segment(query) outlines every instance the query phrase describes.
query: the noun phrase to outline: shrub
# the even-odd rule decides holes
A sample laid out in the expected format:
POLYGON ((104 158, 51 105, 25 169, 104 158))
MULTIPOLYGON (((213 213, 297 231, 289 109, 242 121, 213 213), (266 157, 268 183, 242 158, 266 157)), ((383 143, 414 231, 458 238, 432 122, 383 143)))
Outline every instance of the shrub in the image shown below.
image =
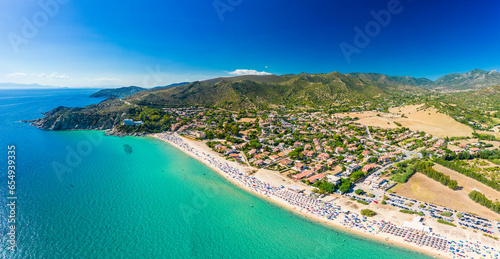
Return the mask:
POLYGON ((357 189, 356 191, 355 189, 355 193, 358 195, 362 195, 365 194, 365 191, 361 189, 357 189))
POLYGON ((362 200, 357 200, 357 202, 365 205, 368 205, 368 203, 362 200))
POLYGON ((452 213, 448 211, 445 211, 441 213, 439 214, 446 217, 451 217, 452 215, 452 213))
POLYGON ((421 212, 413 211, 405 209, 401 209, 400 212, 408 214, 416 214, 422 216, 424 216, 424 213, 421 212))
POLYGON ((442 219, 438 219, 438 222, 444 224, 449 225, 454 227, 458 227, 456 225, 450 222, 446 221, 442 219))
POLYGON ((361 215, 369 217, 375 216, 377 213, 369 209, 364 209, 362 210, 361 211, 361 215))

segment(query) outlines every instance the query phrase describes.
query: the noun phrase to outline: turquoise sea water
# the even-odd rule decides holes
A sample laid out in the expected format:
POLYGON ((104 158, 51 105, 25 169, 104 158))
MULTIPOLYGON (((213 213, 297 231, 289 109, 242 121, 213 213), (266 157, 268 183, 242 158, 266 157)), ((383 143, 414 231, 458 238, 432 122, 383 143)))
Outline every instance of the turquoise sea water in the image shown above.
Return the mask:
POLYGON ((40 130, 18 121, 40 117, 40 113, 60 106, 82 106, 102 100, 87 98, 95 90, 64 90, 10 91, 0 90, 0 170, 0 232, 0 254, 2 258, 410 258, 427 258, 415 253, 357 237, 313 223, 235 187, 207 167, 176 149, 156 139, 131 137, 109 137, 98 131, 77 131, 55 132, 40 130), (17 252, 7 250, 7 190, 7 145, 16 144, 17 238, 17 252), (124 145, 132 146, 132 152, 127 153, 124 145))

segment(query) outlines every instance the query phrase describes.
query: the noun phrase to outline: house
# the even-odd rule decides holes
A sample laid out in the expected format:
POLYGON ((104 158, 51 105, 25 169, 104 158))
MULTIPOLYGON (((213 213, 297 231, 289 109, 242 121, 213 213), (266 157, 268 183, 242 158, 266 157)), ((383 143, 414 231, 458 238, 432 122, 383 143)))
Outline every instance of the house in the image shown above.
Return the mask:
POLYGON ((328 160, 330 158, 329 154, 325 153, 322 153, 320 154, 316 157, 320 160, 328 160))
POLYGON ((275 161, 280 157, 278 155, 272 155, 268 157, 273 161, 275 161))
POLYGON ((301 171, 305 166, 305 164, 299 162, 298 164, 297 162, 293 168, 294 170, 301 171))
POLYGON ((340 183, 341 179, 340 177, 332 175, 327 175, 326 177, 328 182, 336 185, 340 183))
POLYGON ((380 157, 379 156, 378 162, 384 162, 382 163, 389 162, 391 160, 391 156, 387 155, 385 155, 380 157))
POLYGON ((223 152, 227 150, 227 147, 219 144, 216 144, 214 147, 215 150, 219 152, 223 152))
POLYGON ((258 160, 252 163, 256 166, 260 166, 264 164, 263 160, 258 160))
POLYGON ((474 154, 480 151, 480 149, 478 148, 473 147, 475 148, 469 148, 469 151, 473 154, 474 154))
POLYGON ((347 168, 347 171, 352 173, 353 172, 358 170, 361 169, 361 166, 357 165, 359 164, 354 163, 350 164, 347 168))
POLYGON ((190 130, 189 135, 195 138, 204 138, 206 137, 206 133, 202 131, 194 130, 195 131, 191 131, 190 130))
POLYGON ((289 190, 294 192, 299 193, 303 191, 304 190, 299 188, 299 187, 293 185, 287 188, 289 189, 289 190))
POLYGON ((293 165, 293 161, 290 159, 286 159, 288 158, 282 160, 282 162, 281 160, 279 164, 282 166, 289 166, 293 165))
POLYGON ((143 124, 143 121, 134 121, 131 119, 124 119, 123 122, 124 125, 131 126, 139 125, 143 124))
POLYGON ((238 153, 232 153, 228 155, 230 156, 229 157, 236 159, 239 159, 240 157, 238 153))
POLYGON ((375 164, 367 164, 369 165, 365 165, 362 169, 362 172, 366 173, 367 172, 371 171, 377 168, 378 166, 375 164))
POLYGON ((311 183, 315 183, 315 182, 324 178, 325 178, 325 174, 317 174, 315 175, 314 175, 306 179, 306 181, 309 181, 311 183))
POLYGON ((305 177, 308 177, 314 174, 314 172, 310 170, 305 170, 304 172, 294 175, 291 177, 295 180, 299 180, 305 177))
POLYGON ((257 159, 262 159, 266 157, 266 155, 264 154, 259 154, 254 156, 256 160, 257 159))

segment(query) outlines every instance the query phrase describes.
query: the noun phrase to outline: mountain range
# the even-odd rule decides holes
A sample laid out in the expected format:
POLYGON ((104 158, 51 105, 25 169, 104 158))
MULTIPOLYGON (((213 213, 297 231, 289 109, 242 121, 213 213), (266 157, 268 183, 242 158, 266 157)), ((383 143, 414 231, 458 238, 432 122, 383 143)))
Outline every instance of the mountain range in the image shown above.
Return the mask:
POLYGON ((442 77, 435 81, 424 78, 417 78, 406 76, 390 76, 373 73, 354 73, 344 74, 337 72, 322 74, 270 75, 257 76, 251 75, 217 78, 173 86, 149 89, 142 89, 138 87, 120 88, 119 92, 138 91, 122 99, 110 98, 96 105, 88 106, 84 108, 67 108, 61 107, 44 114, 45 117, 31 122, 35 126, 46 129, 106 129, 116 127, 126 117, 130 110, 138 106, 143 106, 153 108, 198 106, 223 108, 230 110, 271 109, 281 107, 308 107, 340 105, 351 107, 368 104, 374 108, 402 103, 405 94, 414 95, 419 95, 433 89, 461 90, 474 89, 482 89, 492 85, 500 84, 500 77, 498 72, 494 71, 473 70, 467 73, 453 74, 442 77), (389 105, 390 100, 397 101, 389 105))

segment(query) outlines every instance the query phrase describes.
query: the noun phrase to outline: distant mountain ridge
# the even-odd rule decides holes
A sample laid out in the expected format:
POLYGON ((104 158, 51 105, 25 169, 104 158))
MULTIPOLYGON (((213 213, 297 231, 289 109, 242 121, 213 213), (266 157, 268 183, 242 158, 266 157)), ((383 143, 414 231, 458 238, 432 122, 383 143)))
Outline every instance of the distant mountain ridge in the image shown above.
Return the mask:
POLYGON ((179 83, 174 83, 169 85, 163 86, 158 86, 151 88, 153 89, 164 88, 177 86, 189 84, 191 82, 181 82, 179 83))
POLYGON ((375 82, 391 85, 400 85, 423 86, 428 86, 433 84, 432 80, 425 78, 417 78, 409 76, 389 76, 384 74, 372 73, 348 73, 347 75, 355 77, 364 80, 369 80, 375 82))
POLYGON ((103 89, 91 95, 90 97, 95 98, 105 98, 114 97, 121 98, 129 96, 141 91, 145 90, 145 88, 134 86, 130 86, 128 87, 124 87, 112 89, 103 89))
POLYGON ((441 88, 453 90, 458 90, 481 89, 486 88, 491 86, 500 85, 500 72, 496 71, 497 70, 488 71, 477 69, 475 69, 465 73, 453 73, 443 76, 432 83, 433 88, 441 88))
POLYGON ((364 80, 369 80, 371 81, 389 85, 407 85, 421 87, 428 89, 443 90, 475 90, 482 89, 493 86, 500 85, 500 72, 496 71, 497 70, 487 71, 478 69, 474 69, 465 73, 452 73, 441 77, 434 81, 426 78, 418 78, 407 76, 391 76, 375 73, 351 73, 345 74, 364 80))

